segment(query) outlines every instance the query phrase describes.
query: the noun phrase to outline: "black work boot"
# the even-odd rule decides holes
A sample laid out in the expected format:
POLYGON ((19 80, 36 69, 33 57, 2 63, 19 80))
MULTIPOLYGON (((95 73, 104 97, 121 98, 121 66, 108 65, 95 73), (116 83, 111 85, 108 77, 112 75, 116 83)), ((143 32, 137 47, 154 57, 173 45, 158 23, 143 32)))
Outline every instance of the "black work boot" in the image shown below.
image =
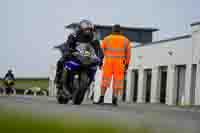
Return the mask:
POLYGON ((63 66, 64 59, 63 58, 59 59, 59 61, 57 63, 56 73, 54 83, 56 84, 56 88, 61 88, 62 86, 62 81, 60 80, 62 80, 63 66))
POLYGON ((112 100, 112 104, 115 106, 119 105, 117 104, 119 103, 117 103, 118 101, 117 97, 113 97, 112 100))
POLYGON ((95 103, 94 101, 94 104, 103 104, 104 102, 104 96, 100 96, 99 100, 97 100, 99 101, 95 103))
POLYGON ((57 71, 55 77, 55 82, 56 84, 60 82, 62 74, 62 72, 61 71, 57 71))

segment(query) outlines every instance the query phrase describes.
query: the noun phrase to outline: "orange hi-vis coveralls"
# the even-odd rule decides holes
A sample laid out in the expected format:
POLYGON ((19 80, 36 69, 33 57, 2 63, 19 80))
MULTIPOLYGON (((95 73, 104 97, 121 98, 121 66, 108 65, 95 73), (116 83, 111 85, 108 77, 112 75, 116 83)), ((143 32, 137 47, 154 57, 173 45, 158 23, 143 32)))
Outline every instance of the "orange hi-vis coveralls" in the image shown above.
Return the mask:
POLYGON ((113 90, 113 93, 118 94, 118 93, 122 93, 122 91, 124 87, 124 80, 125 66, 129 64, 130 61, 131 51, 130 41, 124 36, 119 34, 112 34, 108 36, 104 38, 104 39, 102 42, 102 48, 104 52, 104 61, 102 69, 102 80, 101 87, 104 94, 106 90, 109 86, 110 86, 112 78, 113 75, 113 82, 112 86, 113 90))

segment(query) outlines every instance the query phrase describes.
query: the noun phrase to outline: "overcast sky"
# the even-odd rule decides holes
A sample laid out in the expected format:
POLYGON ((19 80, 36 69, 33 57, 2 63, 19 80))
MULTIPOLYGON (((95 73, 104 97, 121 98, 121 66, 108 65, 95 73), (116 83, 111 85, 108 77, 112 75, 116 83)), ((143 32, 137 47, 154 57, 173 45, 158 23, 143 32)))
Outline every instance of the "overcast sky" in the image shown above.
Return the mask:
POLYGON ((88 18, 95 23, 102 24, 110 24, 119 23, 124 26, 143 27, 151 27, 160 29, 156 36, 156 40, 168 38, 187 33, 190 33, 190 24, 197 21, 200 21, 200 0, 56 0, 0 0, 0 54, 0 77, 3 76, 9 67, 15 68, 14 69, 16 76, 21 77, 33 76, 38 77, 44 77, 48 75, 49 69, 49 65, 52 61, 51 51, 51 47, 64 41, 64 24, 68 24, 73 22, 78 21, 82 18, 88 18))

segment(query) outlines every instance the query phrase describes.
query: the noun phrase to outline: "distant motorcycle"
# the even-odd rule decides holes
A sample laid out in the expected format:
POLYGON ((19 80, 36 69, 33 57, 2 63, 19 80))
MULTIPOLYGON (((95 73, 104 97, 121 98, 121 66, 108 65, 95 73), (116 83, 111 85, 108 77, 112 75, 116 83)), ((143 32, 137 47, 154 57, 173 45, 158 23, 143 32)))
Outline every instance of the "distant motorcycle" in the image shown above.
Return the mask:
POLYGON ((61 90, 58 90, 57 95, 57 99, 58 103, 63 104, 67 104, 69 100, 72 100, 73 104, 80 105, 82 102, 84 98, 85 94, 85 92, 89 89, 91 81, 92 81, 98 65, 100 62, 100 61, 99 57, 97 57, 93 48, 89 43, 81 43, 74 49, 76 50, 71 50, 71 60, 66 61, 64 64, 62 79, 63 87, 61 90))
POLYGON ((5 90, 5 94, 9 95, 14 94, 16 94, 16 91, 14 87, 14 80, 8 77, 8 79, 7 77, 4 81, 4 84, 5 88, 4 86, 5 90))

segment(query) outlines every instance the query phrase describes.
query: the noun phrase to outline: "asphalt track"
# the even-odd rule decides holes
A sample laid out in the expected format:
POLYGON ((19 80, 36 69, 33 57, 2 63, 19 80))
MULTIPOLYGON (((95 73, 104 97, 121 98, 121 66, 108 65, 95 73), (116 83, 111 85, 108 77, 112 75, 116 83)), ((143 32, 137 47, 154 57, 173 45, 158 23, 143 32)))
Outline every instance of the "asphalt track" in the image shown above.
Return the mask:
POLYGON ((51 97, 43 97, 21 96, 0 96, 0 105, 15 108, 19 110, 33 111, 36 114, 46 114, 54 116, 59 115, 63 115, 67 113, 71 113, 79 115, 85 118, 94 118, 100 121, 110 120, 116 123, 120 124, 124 124, 130 126, 134 126, 134 124, 142 123, 149 128, 154 128, 158 133, 163 129, 174 129, 178 132, 185 133, 200 133, 200 107, 192 108, 183 108, 158 104, 122 104, 116 107, 109 105, 94 105, 90 102, 85 102, 79 106, 70 104, 62 105, 58 104, 55 98, 51 97))

